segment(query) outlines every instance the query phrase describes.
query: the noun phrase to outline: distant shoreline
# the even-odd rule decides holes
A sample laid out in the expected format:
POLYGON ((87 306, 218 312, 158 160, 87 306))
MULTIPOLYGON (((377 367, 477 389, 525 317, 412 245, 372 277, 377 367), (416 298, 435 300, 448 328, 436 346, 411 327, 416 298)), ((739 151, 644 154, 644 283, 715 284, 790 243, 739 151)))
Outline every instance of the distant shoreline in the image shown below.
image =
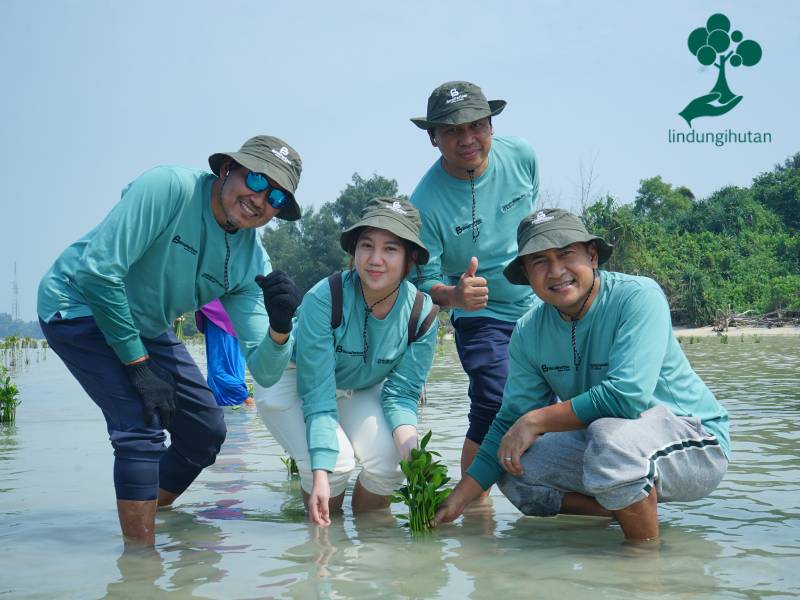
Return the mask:
POLYGON ((677 326, 673 327, 674 334, 678 337, 688 337, 692 336, 699 337, 720 336, 718 335, 738 336, 742 335, 749 336, 755 335, 764 336, 795 336, 800 335, 800 327, 791 325, 779 327, 738 327, 732 326, 725 332, 720 332, 713 330, 712 326, 692 328, 683 326, 677 326))

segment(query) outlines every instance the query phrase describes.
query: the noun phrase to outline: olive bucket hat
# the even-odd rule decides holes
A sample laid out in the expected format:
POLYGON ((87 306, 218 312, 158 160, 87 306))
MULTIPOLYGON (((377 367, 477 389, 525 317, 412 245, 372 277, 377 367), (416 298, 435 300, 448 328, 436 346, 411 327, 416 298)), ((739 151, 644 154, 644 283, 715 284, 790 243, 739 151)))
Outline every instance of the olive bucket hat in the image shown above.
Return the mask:
POLYGON ((289 202, 277 213, 278 218, 288 221, 298 220, 302 214, 294 195, 299 182, 302 169, 302 162, 298 153, 284 141, 276 137, 264 135, 260 135, 251 138, 244 143, 238 152, 224 152, 212 154, 209 158, 209 164, 213 173, 219 177, 220 166, 226 158, 230 158, 251 171, 264 174, 289 194, 289 202))
POLYGON ((506 100, 494 100, 488 101, 478 85, 464 81, 451 81, 441 85, 432 92, 428 100, 426 117, 412 118, 411 121, 420 128, 428 130, 439 126, 458 125, 473 122, 483 118, 499 114, 506 106, 506 100))
POLYGON ((525 217, 518 226, 517 231, 518 256, 505 267, 504 274, 507 280, 513 284, 522 285, 530 285, 521 261, 522 256, 556 248, 562 248, 574 243, 595 241, 598 253, 598 264, 604 264, 612 254, 613 247, 600 237, 592 235, 587 231, 583 223, 578 216, 566 210, 555 208, 545 208, 525 217))
POLYGON ((387 230, 402 239, 410 242, 416 246, 418 253, 417 264, 426 264, 429 259, 429 253, 419 236, 421 224, 418 210, 406 200, 402 198, 376 197, 369 201, 363 210, 359 221, 347 229, 341 234, 340 241, 341 247, 349 254, 354 254, 355 246, 359 236, 361 228, 369 227, 387 230))

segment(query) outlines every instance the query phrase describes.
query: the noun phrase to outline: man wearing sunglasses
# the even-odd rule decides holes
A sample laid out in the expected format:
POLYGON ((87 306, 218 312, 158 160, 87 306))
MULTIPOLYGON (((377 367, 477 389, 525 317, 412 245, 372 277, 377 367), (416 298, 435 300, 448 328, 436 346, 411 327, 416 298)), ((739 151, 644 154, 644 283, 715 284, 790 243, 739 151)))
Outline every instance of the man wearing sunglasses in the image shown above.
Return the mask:
POLYGON ((285 272, 273 271, 256 229, 275 217, 294 221, 301 217, 294 195, 302 169, 300 156, 284 141, 267 135, 250 138, 238 152, 214 153, 208 160, 213 173, 179 167, 157 167, 141 175, 123 190, 121 200, 100 224, 62 253, 39 284, 38 313, 46 339, 103 413, 114 452, 114 480, 120 523, 126 542, 153 546, 156 507, 170 505, 215 458, 227 434, 222 413, 196 364, 170 327, 176 318, 219 297, 234 326, 248 367, 255 380, 267 387, 276 382, 290 358, 292 319, 301 296, 285 272), (170 432, 170 446, 165 446, 165 430, 170 432))

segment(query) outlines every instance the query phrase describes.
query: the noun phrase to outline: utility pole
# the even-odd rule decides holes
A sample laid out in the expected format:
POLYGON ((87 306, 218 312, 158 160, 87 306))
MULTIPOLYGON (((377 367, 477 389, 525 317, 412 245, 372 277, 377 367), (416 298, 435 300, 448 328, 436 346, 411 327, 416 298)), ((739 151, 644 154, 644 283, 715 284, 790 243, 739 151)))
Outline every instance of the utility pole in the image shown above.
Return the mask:
POLYGON ((19 310, 18 295, 17 272, 16 261, 14 261, 14 277, 12 285, 12 320, 19 320, 19 310))

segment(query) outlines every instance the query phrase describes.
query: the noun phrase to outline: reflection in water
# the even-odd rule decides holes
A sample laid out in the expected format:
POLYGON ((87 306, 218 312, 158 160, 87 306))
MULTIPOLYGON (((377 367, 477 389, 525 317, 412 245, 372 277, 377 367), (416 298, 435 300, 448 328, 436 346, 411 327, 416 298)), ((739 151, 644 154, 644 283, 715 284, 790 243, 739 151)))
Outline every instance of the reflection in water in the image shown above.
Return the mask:
POLYGON ((287 548, 281 557, 288 565, 261 573, 261 577, 269 581, 261 586, 265 591, 279 586, 291 598, 425 598, 436 597, 447 584, 449 579, 443 541, 435 535, 412 538, 406 530, 399 528, 397 519, 388 512, 377 511, 355 515, 352 519, 335 518, 330 527, 325 528, 307 523, 307 538, 303 543, 287 548))
MULTIPOLYGON (((101 416, 59 361, 44 361, 18 373, 23 400, 15 426, 0 428, 0 565, 13 565, 0 573, 0 597, 55 598, 457 598, 508 600, 519 598, 709 598, 797 597, 800 593, 800 455, 800 337, 740 341, 732 336, 727 345, 711 338, 683 346, 691 362, 731 414, 733 459, 723 483, 709 498, 693 502, 660 505, 662 544, 654 553, 623 545, 618 525, 606 519, 583 517, 523 518, 496 489, 488 501, 470 508, 461 520, 421 537, 412 537, 396 518, 380 512, 354 516, 348 506, 328 530, 307 524, 297 482, 286 478, 281 451, 252 410, 225 411, 229 434, 217 464, 205 470, 172 510, 158 512, 156 549, 149 553, 123 552, 108 474, 112 464, 101 416)), ((467 419, 466 380, 451 344, 436 359, 419 428, 434 431, 434 445, 455 475, 467 419)))
POLYGON ((126 548, 116 562, 120 573, 120 580, 108 584, 106 599, 137 598, 211 598, 195 592, 200 586, 222 580, 227 572, 215 566, 222 560, 221 552, 235 549, 223 546, 223 537, 219 528, 195 518, 192 514, 175 509, 159 511, 157 519, 159 538, 167 537, 166 544, 159 543, 159 549, 126 548))

